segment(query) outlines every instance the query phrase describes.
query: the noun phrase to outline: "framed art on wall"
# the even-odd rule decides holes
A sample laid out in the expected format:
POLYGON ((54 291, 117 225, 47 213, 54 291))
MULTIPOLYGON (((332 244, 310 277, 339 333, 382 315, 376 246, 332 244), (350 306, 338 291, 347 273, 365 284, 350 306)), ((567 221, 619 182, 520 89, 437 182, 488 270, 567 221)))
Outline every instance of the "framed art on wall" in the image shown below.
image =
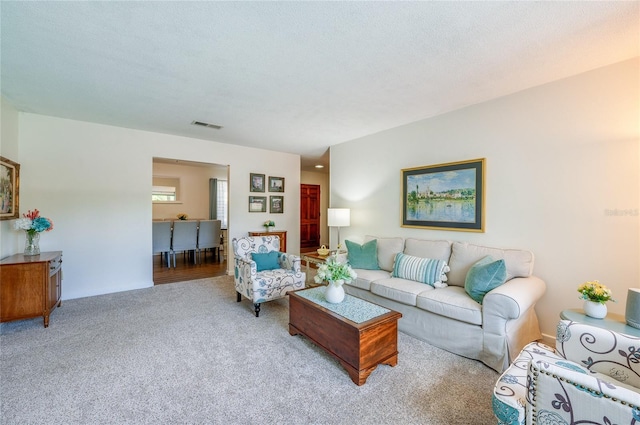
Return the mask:
POLYGON ((463 231, 484 232, 484 188, 485 158, 479 159, 405 169, 401 170, 402 188, 402 227, 413 227, 463 231))
POLYGON ((0 156, 0 220, 7 220, 19 218, 19 182, 20 166, 19 164, 8 159, 0 156))
POLYGON ((270 176, 269 179, 269 192, 284 192, 284 180, 286 180, 282 177, 276 177, 270 176))
POLYGON ((283 213, 284 205, 284 197, 282 196, 270 196, 270 213, 283 213))
POLYGON ((263 174, 250 173, 250 192, 265 192, 265 175, 263 174))
POLYGON ((251 212, 266 212, 267 199, 266 196, 249 196, 249 207, 248 211, 251 212))

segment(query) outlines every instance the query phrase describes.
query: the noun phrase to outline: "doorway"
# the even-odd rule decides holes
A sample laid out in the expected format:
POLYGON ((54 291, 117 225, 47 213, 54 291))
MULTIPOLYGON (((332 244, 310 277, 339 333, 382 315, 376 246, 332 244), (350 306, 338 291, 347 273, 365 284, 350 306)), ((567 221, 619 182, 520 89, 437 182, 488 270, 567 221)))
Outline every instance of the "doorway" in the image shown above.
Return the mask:
POLYGON ((159 193, 152 194, 152 221, 175 221, 186 214, 186 220, 198 222, 213 219, 221 220, 222 241, 219 249, 215 248, 200 253, 200 260, 195 265, 193 259, 194 251, 176 252, 176 267, 168 267, 161 253, 153 253, 153 284, 171 283, 227 275, 227 269, 228 185, 229 166, 225 165, 163 158, 153 158, 152 175, 154 191, 159 193))
POLYGON ((300 201, 300 249, 305 249, 316 248, 320 246, 320 185, 301 184, 300 201))

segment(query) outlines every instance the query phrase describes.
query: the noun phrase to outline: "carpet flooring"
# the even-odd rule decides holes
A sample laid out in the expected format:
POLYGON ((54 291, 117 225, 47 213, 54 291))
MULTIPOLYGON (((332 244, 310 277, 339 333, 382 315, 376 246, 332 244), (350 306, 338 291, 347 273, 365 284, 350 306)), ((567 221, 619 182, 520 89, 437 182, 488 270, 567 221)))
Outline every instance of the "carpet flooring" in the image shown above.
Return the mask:
POLYGON ((396 367, 381 365, 370 375, 365 385, 357 387, 339 363, 302 336, 290 336, 288 332, 288 298, 263 304, 260 318, 255 318, 249 300, 237 303, 232 277, 225 276, 157 286, 145 289, 66 301, 52 314, 49 328, 43 328, 41 318, 0 324, 0 420, 2 424, 427 424, 439 425, 495 424, 491 409, 491 392, 498 375, 481 363, 452 354, 401 333, 399 337, 399 361, 396 367))

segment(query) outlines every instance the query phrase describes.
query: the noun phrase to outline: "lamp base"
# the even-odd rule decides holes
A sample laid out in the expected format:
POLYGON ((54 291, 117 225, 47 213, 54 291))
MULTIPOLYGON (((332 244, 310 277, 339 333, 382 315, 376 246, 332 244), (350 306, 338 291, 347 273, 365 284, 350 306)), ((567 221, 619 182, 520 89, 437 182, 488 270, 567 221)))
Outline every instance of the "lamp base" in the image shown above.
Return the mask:
POLYGON ((627 325, 636 328, 640 329, 640 288, 629 288, 628 291, 625 316, 627 325))

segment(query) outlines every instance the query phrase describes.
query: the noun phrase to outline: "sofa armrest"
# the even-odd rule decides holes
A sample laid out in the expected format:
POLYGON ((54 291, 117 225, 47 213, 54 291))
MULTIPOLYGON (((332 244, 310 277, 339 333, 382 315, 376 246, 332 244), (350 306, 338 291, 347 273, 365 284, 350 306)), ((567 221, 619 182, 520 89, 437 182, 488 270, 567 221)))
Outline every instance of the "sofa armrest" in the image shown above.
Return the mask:
POLYGON ((529 390, 526 399, 526 423, 602 423, 613 424, 634 423, 634 419, 640 421, 640 393, 620 385, 614 380, 605 380, 598 376, 585 373, 578 365, 567 361, 563 364, 554 364, 543 361, 532 361, 529 365, 528 376, 529 390))
POLYGON ((530 309, 542 296, 546 290, 546 286, 543 280, 535 276, 531 276, 524 278, 515 278, 498 287, 486 294, 483 300, 483 323, 487 323, 486 319, 488 315, 499 317, 508 320, 519 318, 522 314, 530 309))
POLYGON ((565 320, 561 320, 557 326, 556 349, 566 359, 581 364, 592 372, 598 372, 636 388, 640 388, 640 338, 627 335, 588 324, 565 320))
POLYGON ((283 269, 290 270, 296 272, 301 272, 301 257, 294 254, 280 253, 279 262, 283 269))
POLYGON ((238 269, 238 275, 253 278, 257 275, 257 264, 252 260, 241 258, 235 257, 236 265, 238 269))

